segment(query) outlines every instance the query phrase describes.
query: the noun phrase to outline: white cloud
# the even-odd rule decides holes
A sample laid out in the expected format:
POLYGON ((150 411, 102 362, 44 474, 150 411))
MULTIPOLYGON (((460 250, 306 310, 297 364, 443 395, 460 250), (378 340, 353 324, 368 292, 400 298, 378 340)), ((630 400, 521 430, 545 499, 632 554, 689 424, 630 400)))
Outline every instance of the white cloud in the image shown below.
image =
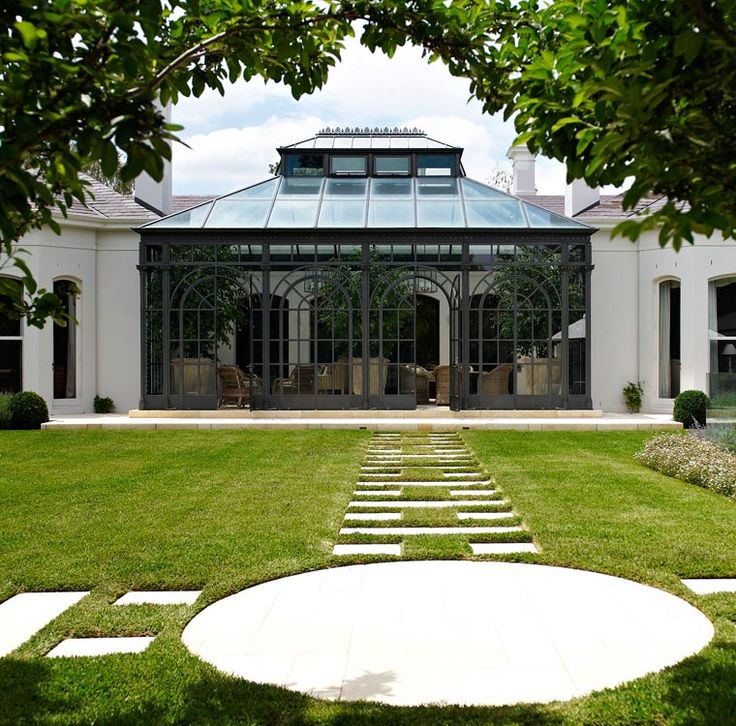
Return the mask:
MULTIPOLYGON (((229 85, 224 98, 209 90, 199 99, 183 98, 174 110, 174 121, 185 126, 182 137, 192 148, 177 146, 174 150, 174 193, 222 193, 246 186, 268 176, 268 164, 277 158, 275 147, 307 138, 324 126, 416 126, 426 131, 430 137, 465 148, 463 162, 468 175, 481 180, 488 178, 492 165, 506 164, 505 153, 515 135, 512 124, 482 113, 480 102, 469 100, 468 81, 453 77, 442 63, 427 64, 418 49, 411 47, 399 48, 392 60, 380 53, 373 54, 352 39, 347 45, 342 62, 333 69, 325 88, 296 102, 284 85, 264 84, 260 79, 229 85)), ((540 193, 562 193, 564 186, 564 168, 556 162, 540 159, 537 165, 537 185, 540 193)))

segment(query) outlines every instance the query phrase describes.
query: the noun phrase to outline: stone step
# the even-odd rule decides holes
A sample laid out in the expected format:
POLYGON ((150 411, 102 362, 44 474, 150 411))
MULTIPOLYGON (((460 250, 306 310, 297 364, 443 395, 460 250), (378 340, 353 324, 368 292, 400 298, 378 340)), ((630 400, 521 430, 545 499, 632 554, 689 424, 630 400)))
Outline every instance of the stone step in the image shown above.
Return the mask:
POLYGON ((483 496, 492 495, 496 493, 496 489, 484 489, 480 490, 450 490, 449 492, 450 496, 483 496))
POLYGON ((117 606, 143 604, 166 605, 193 605, 201 593, 200 589, 195 591, 129 591, 112 604, 117 606))
POLYGON ((396 527, 344 527, 339 531, 340 535, 373 535, 396 536, 423 535, 485 534, 504 534, 523 531, 521 526, 496 527, 492 526, 460 526, 396 527))
POLYGON ((495 507, 508 506, 509 500, 454 500, 450 501, 442 500, 397 500, 387 501, 383 500, 381 501, 351 501, 348 506, 352 507, 395 508, 443 508, 476 506, 491 506, 495 507))
POLYGON ((538 550, 533 543, 523 543, 470 543, 473 554, 481 555, 486 554, 492 555, 497 554, 532 553, 537 554, 538 550))
POLYGON ((401 489, 398 490, 357 490, 353 492, 354 496, 401 496, 401 489))
POLYGON ((505 511, 503 512, 458 512, 456 517, 460 520, 488 520, 509 518, 515 516, 513 512, 509 511, 505 511))
POLYGON ((89 591, 77 592, 40 592, 22 593, 9 598, 0 604, 0 657, 7 655, 31 638, 36 633, 87 595, 89 591))
POLYGON ((333 548, 332 554, 340 556, 359 555, 378 555, 401 556, 401 544, 336 544, 333 548))
POLYGON ((363 481, 355 482, 356 486, 362 487, 383 486, 390 486, 395 484, 399 484, 403 487, 444 487, 448 486, 461 487, 470 487, 483 486, 492 482, 488 481, 430 481, 399 481, 394 480, 386 482, 374 481, 363 481))
POLYGON ((353 520, 364 520, 387 521, 400 520, 402 517, 401 513, 373 512, 365 512, 353 513, 347 512, 344 519, 348 521, 353 520))
POLYGON ((138 637, 102 637, 80 638, 70 638, 63 641, 47 653, 46 657, 52 658, 63 657, 92 657, 113 654, 143 653, 153 641, 155 637, 145 636, 138 637))

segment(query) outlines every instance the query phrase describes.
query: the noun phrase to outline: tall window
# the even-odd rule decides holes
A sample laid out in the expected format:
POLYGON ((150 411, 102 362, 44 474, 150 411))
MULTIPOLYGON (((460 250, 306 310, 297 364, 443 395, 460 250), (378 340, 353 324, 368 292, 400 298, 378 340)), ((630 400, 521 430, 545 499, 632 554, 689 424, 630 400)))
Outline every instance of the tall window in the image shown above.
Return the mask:
POLYGON ((61 300, 65 311, 70 318, 65 326, 54 324, 53 329, 53 386, 55 399, 69 399, 76 398, 77 392, 77 325, 75 321, 77 314, 77 299, 78 289, 75 283, 69 280, 58 280, 54 282, 53 291, 61 300))
POLYGON ((680 325, 681 314, 680 309, 681 298, 679 281, 673 280, 664 280, 659 285, 659 397, 664 398, 674 398, 680 392, 680 368, 681 364, 680 351, 681 344, 680 325))
POLYGON ((11 298, 18 294, 23 290, 20 282, 3 277, 0 289, 0 393, 14 393, 22 390, 22 324, 19 316, 14 314, 11 304, 11 298))
POLYGON ((710 362, 709 395, 736 391, 736 277, 711 281, 709 287, 709 316, 710 362))

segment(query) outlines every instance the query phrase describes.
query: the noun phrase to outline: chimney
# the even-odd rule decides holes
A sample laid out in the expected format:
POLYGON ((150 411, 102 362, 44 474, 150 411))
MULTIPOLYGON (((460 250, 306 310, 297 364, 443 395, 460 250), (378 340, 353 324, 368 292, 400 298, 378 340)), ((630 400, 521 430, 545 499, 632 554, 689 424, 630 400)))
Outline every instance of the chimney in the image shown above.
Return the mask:
POLYGON ((513 176, 512 195, 536 196, 537 191, 535 184, 535 156, 531 153, 526 144, 510 146, 506 154, 507 158, 511 159, 513 176))
MULTIPOLYGON (((134 188, 134 200, 152 211, 163 216, 170 214, 172 210, 172 175, 171 162, 164 160, 164 174, 161 181, 157 182, 145 172, 136 178, 134 188)), ((167 123, 171 123, 171 102, 164 108, 156 101, 157 105, 164 116, 167 123)))
POLYGON ((598 188, 592 188, 587 185, 584 179, 576 179, 566 187, 564 204, 565 214, 568 217, 573 217, 581 212, 586 210, 600 202, 600 192, 598 188))

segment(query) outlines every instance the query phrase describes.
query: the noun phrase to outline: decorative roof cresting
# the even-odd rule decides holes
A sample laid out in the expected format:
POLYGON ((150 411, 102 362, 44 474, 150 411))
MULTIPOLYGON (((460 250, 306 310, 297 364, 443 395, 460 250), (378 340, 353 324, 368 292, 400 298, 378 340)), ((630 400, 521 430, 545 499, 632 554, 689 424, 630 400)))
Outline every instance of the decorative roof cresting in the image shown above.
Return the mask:
POLYGON ((327 127, 317 132, 317 136, 339 136, 343 135, 348 136, 364 135, 377 136, 392 136, 396 135, 409 136, 426 136, 426 132, 417 128, 400 127, 362 127, 333 127, 335 128, 327 127))

